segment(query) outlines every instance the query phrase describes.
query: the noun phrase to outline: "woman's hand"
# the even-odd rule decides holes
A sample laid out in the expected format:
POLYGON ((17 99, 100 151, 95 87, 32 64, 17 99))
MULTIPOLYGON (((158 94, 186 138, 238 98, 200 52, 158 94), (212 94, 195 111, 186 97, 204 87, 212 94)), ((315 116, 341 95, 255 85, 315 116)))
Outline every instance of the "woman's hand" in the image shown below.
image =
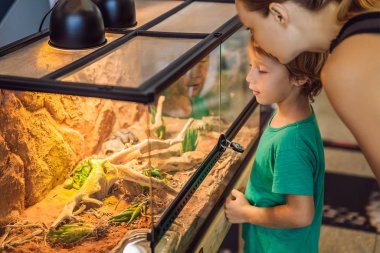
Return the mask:
POLYGON ((247 216, 245 211, 250 205, 248 201, 245 197, 243 193, 235 189, 233 189, 230 196, 227 199, 225 205, 225 211, 226 217, 230 223, 243 223, 248 222, 247 216))

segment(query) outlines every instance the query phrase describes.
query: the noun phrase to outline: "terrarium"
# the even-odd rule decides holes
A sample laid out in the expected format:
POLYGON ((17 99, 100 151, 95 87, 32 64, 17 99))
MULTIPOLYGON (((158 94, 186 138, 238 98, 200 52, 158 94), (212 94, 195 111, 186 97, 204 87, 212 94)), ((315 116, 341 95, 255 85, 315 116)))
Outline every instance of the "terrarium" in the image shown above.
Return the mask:
POLYGON ((106 30, 107 43, 96 48, 81 50, 62 50, 49 45, 49 31, 42 31, 0 49, 0 251, 35 252, 132 252, 180 252, 191 251, 192 244, 207 220, 212 218, 213 210, 222 204, 232 184, 254 152, 260 133, 261 117, 260 108, 249 91, 245 79, 248 68, 247 44, 250 33, 241 27, 233 2, 223 1, 149 1, 137 0, 136 5, 137 24, 134 28, 106 30))

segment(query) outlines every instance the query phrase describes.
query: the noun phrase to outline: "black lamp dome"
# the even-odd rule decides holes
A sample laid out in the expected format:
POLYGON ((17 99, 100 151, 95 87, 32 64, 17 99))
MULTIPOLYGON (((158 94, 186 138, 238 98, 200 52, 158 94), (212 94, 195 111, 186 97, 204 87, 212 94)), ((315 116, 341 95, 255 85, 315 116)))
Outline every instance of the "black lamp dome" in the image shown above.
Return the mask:
POLYGON ((136 13, 135 4, 134 0, 93 0, 98 6, 103 16, 104 23, 105 27, 110 28, 126 28, 135 26, 137 24, 136 19, 136 13))
POLYGON ((65 49, 85 49, 100 46, 106 42, 105 35, 105 30, 101 12, 97 6, 90 0, 59 0, 59 1, 52 10, 50 21, 50 44, 55 47, 65 49))

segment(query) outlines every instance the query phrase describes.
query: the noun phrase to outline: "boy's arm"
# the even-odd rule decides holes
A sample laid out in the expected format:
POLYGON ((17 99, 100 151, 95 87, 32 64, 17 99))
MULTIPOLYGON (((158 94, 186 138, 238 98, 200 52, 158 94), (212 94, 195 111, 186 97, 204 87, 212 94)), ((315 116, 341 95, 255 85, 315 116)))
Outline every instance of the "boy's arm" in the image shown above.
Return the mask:
POLYGON ((236 190, 233 190, 230 197, 226 200, 226 215, 228 220, 232 223, 249 223, 261 226, 273 228, 298 228, 307 226, 311 224, 314 216, 314 205, 313 196, 291 195, 286 195, 286 204, 278 206, 265 208, 263 207, 258 207, 250 205, 243 193, 236 190))

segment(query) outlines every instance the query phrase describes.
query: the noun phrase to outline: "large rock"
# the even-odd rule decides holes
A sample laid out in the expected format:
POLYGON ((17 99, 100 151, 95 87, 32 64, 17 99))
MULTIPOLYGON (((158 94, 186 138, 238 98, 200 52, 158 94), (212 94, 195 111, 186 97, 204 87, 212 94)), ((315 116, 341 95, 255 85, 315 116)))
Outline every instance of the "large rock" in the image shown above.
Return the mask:
POLYGON ((0 225, 13 220, 26 207, 38 202, 53 188, 64 181, 77 162, 86 157, 97 153, 105 139, 112 133, 122 128, 126 128, 138 120, 144 107, 134 103, 119 102, 111 100, 29 92, 21 92, 0 90, 0 191, 2 195, 0 199, 0 225))
POLYGON ((16 219, 24 207, 25 188, 24 175, 24 166, 22 160, 17 155, 10 153, 8 148, 5 143, 3 138, 0 134, 0 195, 1 193, 0 202, 0 227, 16 219))

